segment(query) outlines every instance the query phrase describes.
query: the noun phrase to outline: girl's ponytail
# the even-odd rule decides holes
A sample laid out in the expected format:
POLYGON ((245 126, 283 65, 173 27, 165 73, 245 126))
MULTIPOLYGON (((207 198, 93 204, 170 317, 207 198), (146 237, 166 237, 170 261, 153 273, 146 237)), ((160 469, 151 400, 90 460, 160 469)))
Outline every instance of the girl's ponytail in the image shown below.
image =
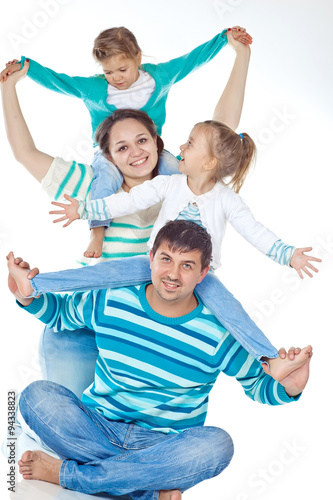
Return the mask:
POLYGON ((251 165, 255 158, 256 152, 256 147, 254 142, 250 136, 246 133, 241 133, 243 134, 239 134, 240 148, 240 155, 236 154, 237 160, 235 157, 235 169, 234 173, 231 178, 226 184, 231 186, 234 191, 238 194, 242 187, 246 177, 250 169, 251 165))
POLYGON ((210 154, 217 159, 217 166, 215 172, 215 180, 230 186, 238 194, 244 182, 256 153, 256 147, 254 142, 247 133, 238 134, 225 124, 213 120, 209 120, 195 125, 204 128, 210 149, 210 154))

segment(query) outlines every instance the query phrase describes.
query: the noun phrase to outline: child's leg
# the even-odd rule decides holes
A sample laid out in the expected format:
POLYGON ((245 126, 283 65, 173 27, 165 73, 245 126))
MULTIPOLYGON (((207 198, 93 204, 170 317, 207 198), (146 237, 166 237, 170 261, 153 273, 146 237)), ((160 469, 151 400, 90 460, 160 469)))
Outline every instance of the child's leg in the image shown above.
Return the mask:
MULTIPOLYGON (((105 232, 106 227, 104 225, 97 227, 90 227, 90 238, 88 246, 83 255, 87 258, 97 258, 101 257, 105 232)), ((97 221, 90 221, 93 223, 97 221)), ((99 221, 104 223, 106 221, 99 221)))
POLYGON ((208 273, 202 282, 196 286, 196 291, 203 302, 219 321, 247 351, 260 361, 263 356, 269 358, 275 358, 279 356, 277 349, 271 343, 248 315, 242 306, 224 286, 220 280, 212 273, 208 273))
POLYGON ((166 175, 179 174, 178 165, 179 167, 179 160, 173 155, 168 151, 164 149, 160 155, 159 157, 158 168, 158 174, 162 175, 166 175))
POLYGON ((30 290, 29 296, 34 297, 44 293, 51 292, 78 291, 121 287, 137 285, 151 280, 149 256, 144 255, 108 261, 97 264, 93 266, 86 266, 81 268, 49 273, 45 273, 39 274, 29 281, 26 277, 27 271, 22 273, 18 270, 15 280, 20 279, 19 284, 20 290, 30 290), (30 285, 30 289, 25 288, 30 285))
MULTIPOLYGON (((91 165, 94 173, 94 179, 91 186, 91 200, 100 199, 108 196, 118 191, 122 184, 123 178, 120 172, 104 155, 100 150, 96 150, 93 161, 91 165)), ((109 227, 111 220, 97 221, 89 221, 89 226, 91 230, 89 244, 84 254, 85 257, 90 258, 99 258, 102 254, 102 248, 105 228, 109 227)))

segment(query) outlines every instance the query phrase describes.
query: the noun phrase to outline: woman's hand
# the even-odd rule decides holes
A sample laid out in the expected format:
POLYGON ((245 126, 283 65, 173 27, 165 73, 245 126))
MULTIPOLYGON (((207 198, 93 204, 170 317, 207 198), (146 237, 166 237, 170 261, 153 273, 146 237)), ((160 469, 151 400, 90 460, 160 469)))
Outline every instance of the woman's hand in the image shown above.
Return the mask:
POLYGON ((0 74, 0 82, 4 82, 6 81, 8 76, 15 72, 19 71, 21 67, 21 65, 16 58, 13 60, 6 63, 6 67, 0 74))
POLYGON ((28 71, 29 67, 29 59, 26 59, 22 68, 21 67, 21 63, 15 62, 18 60, 14 60, 6 64, 6 69, 0 73, 0 82, 3 83, 8 81, 15 85, 18 81, 25 77, 28 71))
POLYGON ((253 39, 252 38, 246 31, 246 29, 239 26, 234 26, 236 27, 230 28, 228 29, 227 34, 228 42, 236 51, 239 46, 244 45, 248 45, 252 44, 253 39))
POLYGON ((312 250, 312 247, 308 247, 304 248, 297 248, 294 252, 290 261, 290 266, 294 268, 297 272, 301 279, 303 279, 302 271, 310 277, 314 277, 309 270, 310 269, 317 273, 318 269, 313 266, 309 261, 321 262, 321 259, 306 255, 305 256, 305 252, 308 252, 312 250))
POLYGON ((79 205, 79 201, 65 194, 63 197, 71 203, 66 204, 53 201, 51 204, 59 207, 63 210, 51 211, 48 213, 53 214, 59 214, 64 216, 53 221, 55 223, 61 222, 66 220, 67 222, 62 227, 66 227, 70 224, 75 220, 80 218, 78 211, 79 205))

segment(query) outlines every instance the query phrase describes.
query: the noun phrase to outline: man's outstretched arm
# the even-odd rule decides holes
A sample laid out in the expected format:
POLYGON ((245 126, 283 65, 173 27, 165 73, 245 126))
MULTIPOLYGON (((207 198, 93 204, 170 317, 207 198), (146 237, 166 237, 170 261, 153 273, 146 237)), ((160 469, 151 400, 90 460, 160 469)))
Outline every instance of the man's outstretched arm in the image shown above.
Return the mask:
POLYGON ((312 350, 311 346, 295 351, 295 357, 289 355, 280 359, 288 365, 286 371, 287 375, 276 380, 272 376, 267 365, 262 365, 252 356, 229 334, 224 344, 227 350, 234 353, 231 359, 225 366, 222 363, 221 371, 228 375, 233 376, 240 382, 247 396, 254 400, 264 404, 275 405, 279 405, 293 401, 300 396, 307 383, 309 375, 309 366, 312 355, 312 350))

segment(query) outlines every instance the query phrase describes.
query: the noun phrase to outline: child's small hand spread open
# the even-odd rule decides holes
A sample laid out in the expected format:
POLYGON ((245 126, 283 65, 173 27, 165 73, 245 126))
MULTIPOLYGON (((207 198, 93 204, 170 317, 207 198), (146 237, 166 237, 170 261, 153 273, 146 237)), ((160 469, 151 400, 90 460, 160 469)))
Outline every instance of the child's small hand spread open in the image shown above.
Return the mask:
POLYGON ((62 227, 66 227, 70 224, 75 220, 80 218, 78 211, 79 205, 79 201, 65 194, 63 197, 71 203, 67 204, 53 201, 51 204, 59 207, 63 210, 50 211, 49 214, 63 215, 63 217, 53 220, 54 223, 65 221, 68 221, 62 227))

